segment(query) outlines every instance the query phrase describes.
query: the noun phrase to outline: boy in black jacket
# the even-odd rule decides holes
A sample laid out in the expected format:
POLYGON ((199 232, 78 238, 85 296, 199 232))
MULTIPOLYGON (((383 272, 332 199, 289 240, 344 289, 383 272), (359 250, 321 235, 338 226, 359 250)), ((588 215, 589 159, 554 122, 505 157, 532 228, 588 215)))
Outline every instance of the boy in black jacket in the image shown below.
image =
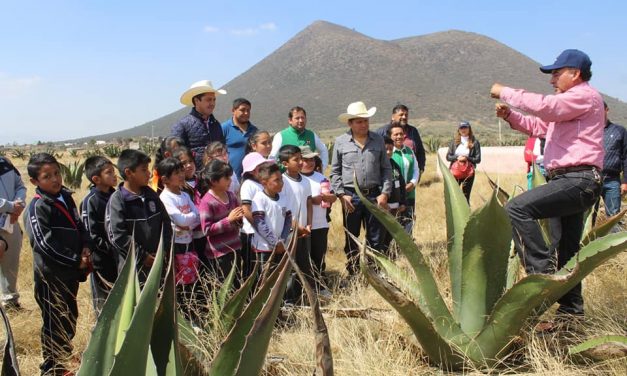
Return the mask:
POLYGON ((43 324, 41 334, 43 362, 40 367, 42 375, 55 375, 67 372, 63 363, 70 355, 73 349, 71 342, 75 334, 78 311, 76 297, 80 282, 85 281, 91 265, 89 239, 81 221, 70 191, 63 187, 59 165, 54 157, 46 153, 37 153, 30 158, 27 168, 31 183, 37 186, 36 192, 28 207, 24 220, 24 224, 33 250, 35 298, 42 312, 43 324))
POLYGON ((117 277, 117 254, 109 242, 105 228, 105 212, 107 204, 117 184, 116 172, 114 166, 110 160, 102 156, 94 156, 86 159, 84 167, 86 177, 92 184, 91 189, 80 205, 82 220, 94 247, 92 251, 93 272, 90 279, 92 292, 92 300, 95 312, 99 314, 117 277))
POLYGON ((170 219, 158 195, 148 185, 151 175, 149 167, 151 159, 141 151, 127 149, 122 152, 118 160, 118 170, 124 181, 112 195, 107 205, 105 217, 105 225, 109 240, 118 253, 118 271, 122 268, 131 247, 131 240, 134 241, 137 258, 137 266, 139 282, 143 285, 152 266, 163 230, 164 243, 167 250, 171 246, 172 230, 170 219))

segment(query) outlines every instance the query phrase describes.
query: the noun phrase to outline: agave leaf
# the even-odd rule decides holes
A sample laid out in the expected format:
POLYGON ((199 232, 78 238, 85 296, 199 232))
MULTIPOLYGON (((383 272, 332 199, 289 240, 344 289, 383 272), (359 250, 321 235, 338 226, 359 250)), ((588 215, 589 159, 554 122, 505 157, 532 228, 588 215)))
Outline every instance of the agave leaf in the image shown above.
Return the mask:
MULTIPOLYGON (((282 294, 284 293, 287 281, 287 277, 291 268, 288 259, 288 255, 284 254, 278 265, 268 276, 263 282, 242 314, 237 320, 229 333, 221 345, 219 350, 212 362, 210 369, 209 374, 214 376, 235 375, 243 355, 243 350, 249 338, 248 337, 257 318, 262 310, 266 305, 271 293, 282 294)), ((292 250, 296 246, 295 236, 290 241, 289 249, 292 250)), ((265 350, 262 355, 257 349, 249 349, 248 351, 257 352, 256 356, 265 357, 265 350)), ((259 371, 248 373, 251 375, 259 374, 259 371)))
MULTIPOLYGON (((542 173, 540 169, 536 163, 533 163, 532 176, 532 188, 538 187, 547 183, 545 176, 542 173)), ((538 221, 540 225, 542 232, 543 238, 547 246, 550 246, 551 242, 550 229, 549 219, 540 219, 538 221)))
MULTIPOLYGON (((588 352, 602 345, 613 343, 621 344, 624 350, 627 346, 627 336, 615 335, 608 335, 606 336, 602 336, 591 338, 578 345, 569 347, 569 354, 572 355, 588 352)), ((627 351, 623 350, 623 357, 627 351)))
POLYGON ((618 224, 627 212, 627 209, 625 209, 617 214, 609 218, 603 223, 596 226, 591 230, 587 232, 582 241, 582 245, 585 245, 597 238, 602 237, 610 233, 616 224, 618 224))
POLYGON ((158 301, 158 295, 163 267, 164 261, 164 243, 162 234, 160 244, 151 269, 140 295, 124 340, 120 349, 115 356, 114 362, 109 375, 142 375, 146 373, 147 359, 149 355, 149 347, 155 314, 158 301))
POLYGON ((525 322, 530 316, 537 317, 602 263, 624 251, 627 246, 627 233, 616 233, 596 240, 581 249, 577 257, 572 259, 554 275, 530 275, 524 278, 505 293, 497 303, 486 325, 476 340, 481 351, 469 354, 470 358, 476 362, 485 357, 489 364, 494 361, 501 352, 506 350, 525 322))
POLYGON ((176 312, 177 322, 177 326, 179 339, 178 344, 178 350, 181 358, 181 362, 184 366, 184 375, 206 375, 207 371, 204 365, 209 362, 205 361, 206 355, 206 351, 203 347, 203 344, 194 331, 190 323, 184 318, 180 312, 176 312))
POLYGON ((176 311, 177 304, 176 300, 175 287, 174 258, 172 254, 168 258, 169 261, 160 302, 156 312, 152 329, 152 333, 150 347, 153 360, 157 374, 162 375, 182 375, 182 369, 181 358, 179 352, 177 316, 176 311))
POLYGON ((533 165, 532 174, 532 188, 534 188, 547 183, 546 179, 539 167, 534 161, 533 165))
POLYGON ((320 309, 320 304, 316 294, 295 261, 293 257, 289 258, 292 267, 298 276, 305 291, 311 308, 313 321, 315 329, 316 355, 316 368, 313 375, 333 376, 334 372, 333 367, 333 359, 329 336, 327 327, 320 309))
POLYGON ((486 172, 486 176, 490 185, 493 190, 496 190, 497 194, 497 198, 500 204, 503 206, 509 201, 510 197, 510 195, 504 190, 494 181, 489 177, 486 172))
POLYGON ((515 250, 513 240, 510 246, 510 254, 508 260, 506 289, 509 289, 518 281, 519 273, 521 266, 520 258, 518 256, 515 250))
POLYGON ((20 375, 19 366, 16 355, 14 338, 12 332, 8 317, 5 312, 3 307, 0 304, 0 313, 2 316, 4 327, 6 339, 4 349, 2 367, 0 375, 5 376, 16 376, 20 375))
POLYGON ((470 215, 470 209, 465 197, 459 185, 447 167, 442 159, 438 155, 438 161, 444 180, 444 193, 446 214, 447 230, 447 242, 449 269, 453 304, 453 316, 459 320, 461 307, 460 306, 461 299, 462 281, 463 233, 470 215))
POLYGON ((249 295, 255 283, 258 272, 258 263, 254 263, 254 267, 252 273, 244 283, 231 297, 225 304, 221 314, 223 328, 228 332, 231 328, 236 319, 240 316, 244 308, 249 295))
POLYGON ((453 321, 451 317, 431 316, 428 305, 421 293, 419 284, 414 280, 409 277, 408 273, 399 267, 385 256, 377 252, 371 251, 366 251, 366 256, 372 258, 382 270, 395 287, 403 292, 408 294, 413 303, 417 305, 427 318, 431 320, 434 327, 439 334, 455 347, 461 347, 468 343, 470 339, 462 330, 459 324, 453 321))
POLYGON ((135 248, 133 244, 121 271, 104 305, 93 330, 87 347, 83 353, 78 375, 107 375, 112 367, 115 355, 122 343, 127 329, 130 324, 133 311, 137 300, 136 289, 135 248))
POLYGON ((221 311, 225 305, 228 296, 233 286, 235 279, 236 273, 236 269, 237 271, 236 265, 238 265, 237 255, 236 253, 234 258, 233 265, 229 273, 223 283, 222 283, 217 295, 217 300, 218 307, 221 311))
MULTIPOLYGON (((440 293, 428 263, 424 260, 423 256, 418 247, 410 236, 392 215, 383 210, 363 196, 363 195, 355 179, 354 183, 355 189, 361 201, 366 207, 385 227, 393 237, 410 264, 416 276, 420 293, 419 295, 424 297, 426 304, 422 307, 428 310, 429 316, 441 318, 448 323, 454 321, 449 310, 440 293)), ((464 197, 464 204, 467 208, 467 204, 464 197)))
POLYGON ((505 290, 507 278, 507 267, 511 242, 511 227, 507 213, 499 203, 497 190, 495 191, 490 201, 479 210, 472 214, 465 229, 463 246, 464 250, 462 261, 462 282, 460 315, 459 320, 463 331, 472 336, 480 331, 493 307, 505 290))
POLYGON ((426 353, 432 362, 443 365, 447 368, 459 368, 463 363, 463 357, 439 334, 428 315, 403 294, 398 288, 388 282, 374 271, 368 264, 366 257, 365 245, 362 245, 360 267, 365 276, 368 281, 374 288, 403 318, 410 327, 426 353))

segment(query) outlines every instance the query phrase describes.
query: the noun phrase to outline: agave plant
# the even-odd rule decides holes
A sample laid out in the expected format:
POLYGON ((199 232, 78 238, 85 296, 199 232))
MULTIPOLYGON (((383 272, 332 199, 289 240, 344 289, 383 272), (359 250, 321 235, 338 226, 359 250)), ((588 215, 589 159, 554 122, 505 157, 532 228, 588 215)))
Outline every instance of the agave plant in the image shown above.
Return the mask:
POLYGON ((85 150, 83 153, 83 157, 86 159, 95 156, 99 156, 103 155, 103 154, 102 150, 96 147, 91 149, 85 150))
POLYGON ((103 151, 107 157, 111 158, 115 158, 119 157, 121 152, 121 148, 117 145, 109 144, 110 145, 106 145, 103 149, 103 151))
MULTIPOLYGON (((135 268, 135 250, 131 250, 123 268, 103 308, 83 356, 79 375, 163 375, 167 376, 190 375, 258 375, 262 369, 275 321, 277 317, 291 268, 290 255, 297 242, 291 241, 288 253, 284 254, 277 268, 268 274, 261 284, 250 302, 245 305, 255 277, 250 278, 229 298, 228 293, 234 278, 234 270, 230 273, 225 284, 216 295, 215 330, 224 329, 227 334, 214 358, 207 360, 207 352, 200 350, 204 347, 189 322, 175 311, 176 303, 173 262, 171 256, 163 287, 163 292, 159 298, 159 282, 163 267, 164 249, 162 242, 145 285, 140 291, 135 268)), ((211 326, 205 330, 213 330, 211 326)))
POLYGON ((441 141, 440 139, 433 136, 429 136, 423 141, 423 145, 425 149, 426 152, 430 154, 436 153, 439 147, 440 147, 441 141))
POLYGON ((19 159, 24 160, 26 159, 27 155, 23 150, 19 149, 15 149, 11 154, 11 157, 19 159))
POLYGON ((84 169, 84 162, 76 161, 67 165, 62 163, 59 163, 64 182, 65 185, 71 188, 80 188, 82 182, 84 169))
POLYGON ((366 199, 357 188, 357 193, 366 206, 392 234, 412 268, 415 279, 383 255, 362 248, 360 265, 366 278, 379 294, 395 308, 411 328, 431 361, 446 369, 459 369, 469 366, 482 368, 495 366, 507 356, 514 339, 525 325, 532 323, 549 307, 599 265, 623 251, 627 246, 627 233, 612 234, 592 241, 583 247, 577 255, 553 275, 536 274, 527 276, 508 287, 508 281, 516 281, 507 274, 518 269, 508 267, 512 236, 509 219, 495 192, 483 207, 472 213, 459 186, 440 158, 440 167, 444 177, 449 269, 451 281, 452 308, 448 306, 436 283, 433 273, 418 247, 392 216, 366 199), (368 261, 373 261, 386 277, 379 275, 368 261))
POLYGON ((19 376, 20 374, 19 367, 17 359, 15 347, 15 343, 11 328, 8 317, 5 312, 3 307, 0 304, 0 312, 3 321, 6 340, 5 342, 2 360, 2 365, 0 374, 3 376, 19 376))

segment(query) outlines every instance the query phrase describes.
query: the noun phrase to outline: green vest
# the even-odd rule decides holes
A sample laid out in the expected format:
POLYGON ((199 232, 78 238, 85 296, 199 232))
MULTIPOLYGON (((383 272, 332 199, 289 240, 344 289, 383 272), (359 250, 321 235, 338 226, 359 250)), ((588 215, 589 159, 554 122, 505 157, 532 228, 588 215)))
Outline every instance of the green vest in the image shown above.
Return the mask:
MULTIPOLYGON (((402 150, 393 150, 392 158, 399 166, 406 183, 407 184, 413 175, 415 166, 414 165, 414 158, 412 150, 408 146, 403 146, 402 150), (405 171, 405 165, 404 160, 407 160, 409 163, 407 171, 405 171)), ((407 194, 407 199, 415 199, 415 189, 407 194)))
POLYGON ((291 126, 289 126, 280 132, 281 136, 282 146, 286 145, 303 146, 308 145, 312 151, 316 152, 315 137, 314 132, 310 130, 306 129, 301 133, 299 133, 291 126))

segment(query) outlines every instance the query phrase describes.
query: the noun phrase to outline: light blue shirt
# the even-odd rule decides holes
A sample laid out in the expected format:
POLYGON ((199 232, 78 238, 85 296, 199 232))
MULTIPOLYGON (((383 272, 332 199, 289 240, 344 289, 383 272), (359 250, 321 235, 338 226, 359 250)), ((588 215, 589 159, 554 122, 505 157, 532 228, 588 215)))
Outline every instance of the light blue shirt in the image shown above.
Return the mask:
POLYGON ((242 132, 233 122, 233 118, 231 118, 221 125, 225 141, 229 154, 229 161, 239 181, 241 181, 241 176, 243 168, 242 163, 249 137, 259 129, 250 122, 249 123, 246 132, 242 132))

